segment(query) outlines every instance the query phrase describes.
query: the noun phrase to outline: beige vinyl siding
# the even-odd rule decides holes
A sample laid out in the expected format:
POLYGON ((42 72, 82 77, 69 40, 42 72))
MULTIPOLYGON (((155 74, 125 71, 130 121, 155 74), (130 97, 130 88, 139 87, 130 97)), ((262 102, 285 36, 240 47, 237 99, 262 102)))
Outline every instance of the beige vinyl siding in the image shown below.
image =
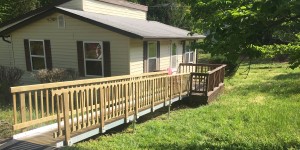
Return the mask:
POLYGON ((59 6, 62 7, 71 9, 82 10, 83 10, 83 0, 74 0, 67 2, 59 6))
MULTIPOLYGON (((0 40, 0 65, 5 66, 13 66, 12 51, 11 44, 10 44, 6 42, 1 39, 0 40)), ((7 38, 7 40, 10 40, 10 38, 7 38)))
POLYGON ((167 70, 170 66, 170 51, 171 41, 169 40, 165 41, 160 41, 160 70, 167 70))
MULTIPOLYGON (((67 16, 65 16, 66 25, 65 29, 59 29, 56 21, 48 21, 47 18, 56 17, 61 14, 56 13, 56 14, 47 17, 18 30, 12 33, 13 37, 15 53, 16 66, 22 68, 26 68, 24 50, 24 46, 23 39, 46 39, 50 40, 51 44, 52 54, 52 59, 53 67, 62 68, 72 68, 78 71, 77 50, 76 41, 109 41, 111 48, 111 65, 112 76, 119 75, 124 75, 129 74, 129 38, 111 31, 107 30, 101 28, 81 21, 67 16)), ((27 73, 22 80, 26 83, 35 83, 32 77, 31 78, 27 73)))
MULTIPOLYGON (((130 74, 139 74, 143 73, 143 41, 141 40, 137 40, 131 39, 130 42, 130 74)), ((170 48, 171 44, 171 40, 163 40, 165 41, 160 41, 161 45, 160 47, 161 51, 160 53, 161 57, 160 62, 160 70, 166 70, 169 68, 171 60, 171 56, 170 55, 171 53, 170 48)), ((176 43, 177 47, 177 67, 181 62, 182 64, 182 45, 179 40, 175 40, 172 42, 176 43)))
POLYGON ((142 74, 143 72, 143 41, 141 40, 135 40, 131 39, 130 42, 130 74, 142 74))
POLYGON ((146 20, 147 13, 144 11, 139 10, 131 8, 124 7, 116 5, 98 1, 92 0, 83 0, 83 10, 88 12, 92 12, 104 14, 111 15, 119 16, 133 18, 146 20))

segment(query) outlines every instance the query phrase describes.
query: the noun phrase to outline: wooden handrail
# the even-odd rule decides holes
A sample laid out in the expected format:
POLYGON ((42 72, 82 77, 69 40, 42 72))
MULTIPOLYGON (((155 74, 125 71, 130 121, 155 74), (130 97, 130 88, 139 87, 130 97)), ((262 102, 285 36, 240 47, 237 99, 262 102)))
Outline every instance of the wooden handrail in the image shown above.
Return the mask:
POLYGON ((197 63, 181 63, 178 65, 184 65, 197 66, 216 66, 225 65, 223 64, 211 64, 197 63))
POLYGON ((64 122, 64 126, 58 123, 58 130, 53 134, 57 136, 65 136, 65 142, 69 140, 70 133, 78 131, 91 126, 98 125, 103 131, 105 122, 119 118, 123 118, 124 122, 128 122, 129 116, 133 114, 137 115, 142 110, 149 107, 153 112, 156 105, 168 102, 171 103, 170 100, 176 96, 181 97, 181 94, 186 93, 188 90, 189 73, 182 73, 184 74, 167 75, 123 82, 109 83, 98 85, 93 85, 75 88, 68 88, 61 90, 53 90, 53 94, 58 95, 58 104, 59 109, 63 103, 64 104, 63 108, 64 116, 63 118, 59 112, 57 115, 59 122, 64 122), (75 103, 81 103, 80 107, 72 108, 72 100, 75 103), (81 95, 80 98, 71 99, 69 98, 75 95, 81 95), (74 116, 80 116, 80 120, 79 117, 71 117, 74 116), (98 118, 94 116, 98 114, 98 118), (100 123, 98 120, 100 117, 100 123), (63 119, 63 121, 59 120, 63 119))
POLYGON ((44 123, 55 120, 58 113, 58 111, 64 111, 58 107, 56 104, 56 100, 60 97, 55 96, 52 91, 61 91, 63 92, 74 89, 82 89, 85 87, 95 85, 109 84, 114 85, 114 83, 118 83, 122 82, 124 83, 129 81, 142 80, 150 78, 157 77, 166 76, 168 72, 164 71, 160 72, 147 73, 139 75, 129 75, 113 77, 92 79, 81 80, 62 82, 52 83, 33 85, 14 87, 11 88, 12 95, 13 99, 14 121, 14 130, 35 126, 44 123))
POLYGON ((112 82, 112 81, 128 79, 139 77, 155 76, 156 75, 167 74, 168 72, 166 71, 162 71, 164 72, 155 72, 147 73, 139 75, 130 75, 118 76, 102 78, 91 79, 87 79, 70 81, 61 82, 49 83, 41 84, 29 85, 23 86, 11 87, 11 93, 24 92, 37 90, 44 89, 56 88, 63 87, 73 86, 78 85, 89 84, 93 84, 103 82, 112 82))
POLYGON ((218 67, 211 71, 208 71, 208 74, 212 74, 221 69, 226 67, 226 65, 222 65, 218 67))

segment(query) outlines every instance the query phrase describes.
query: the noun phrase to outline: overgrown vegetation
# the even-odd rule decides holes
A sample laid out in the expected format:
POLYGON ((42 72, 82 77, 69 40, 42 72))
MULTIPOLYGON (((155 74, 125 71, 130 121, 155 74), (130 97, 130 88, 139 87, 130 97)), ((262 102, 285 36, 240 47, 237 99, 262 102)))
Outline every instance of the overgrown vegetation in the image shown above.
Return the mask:
POLYGON ((135 133, 132 133, 132 128, 131 126, 123 131, 112 135, 101 136, 97 139, 84 142, 75 145, 70 149, 169 149, 251 149, 300 149, 300 113, 299 109, 300 105, 300 69, 292 70, 288 68, 288 64, 274 63, 264 63, 262 64, 253 64, 247 79, 245 71, 249 68, 247 64, 243 64, 235 76, 229 80, 225 80, 225 93, 219 97, 217 101, 208 106, 194 107, 197 100, 195 98, 191 104, 184 103, 179 107, 173 107, 169 121, 166 114, 161 115, 151 120, 142 123, 138 122, 135 133), (184 107, 184 109, 178 109, 184 107))
POLYGON ((6 138, 11 137, 13 133, 12 128, 12 112, 11 107, 10 109, 12 103, 11 98, 10 91, 10 87, 13 86, 17 85, 21 78, 24 73, 23 71, 19 69, 14 67, 10 67, 0 66, 0 139, 2 138, 6 138))
POLYGON ((19 81, 24 73, 25 72, 20 69, 15 67, 12 67, 0 66, 0 100, 0 104, 2 105, 6 105, 10 103, 9 99, 10 100, 11 99, 10 94, 10 87, 11 87, 18 84, 19 81), (1 96, 2 94, 2 98, 1 96))
POLYGON ((289 56, 290 67, 293 68, 299 67, 300 63, 300 8, 300 4, 299 0, 247 0, 225 0, 215 0, 211 1, 207 0, 182 0, 190 5, 191 17, 201 24, 194 23, 194 32, 199 33, 207 33, 207 36, 204 41, 199 46, 213 55, 221 55, 226 57, 232 63, 238 63, 241 57, 246 56, 250 59, 254 59, 269 56, 273 57, 279 54, 289 56))
POLYGON ((53 68, 52 70, 42 69, 37 71, 33 73, 33 76, 42 83, 49 83, 65 81, 74 80, 78 78, 79 77, 77 72, 73 69, 57 68, 53 68))

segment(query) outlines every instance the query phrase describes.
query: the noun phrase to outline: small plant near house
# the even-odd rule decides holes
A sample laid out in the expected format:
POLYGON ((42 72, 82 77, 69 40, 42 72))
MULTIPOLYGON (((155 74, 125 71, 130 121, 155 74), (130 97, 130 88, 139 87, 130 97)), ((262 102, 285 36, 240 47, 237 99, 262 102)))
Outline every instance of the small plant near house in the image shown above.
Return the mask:
POLYGON ((10 92, 10 87, 17 85, 21 78, 24 73, 25 72, 20 69, 15 67, 12 67, 0 66, 0 97, 4 97, 2 98, 1 98, 0 102, 4 104, 5 105, 9 104, 10 102, 11 97, 10 92))
POLYGON ((51 70, 43 69, 33 73, 33 76, 42 83, 49 83, 65 81, 74 80, 78 78, 78 74, 75 70, 71 69, 59 68, 54 68, 51 70))

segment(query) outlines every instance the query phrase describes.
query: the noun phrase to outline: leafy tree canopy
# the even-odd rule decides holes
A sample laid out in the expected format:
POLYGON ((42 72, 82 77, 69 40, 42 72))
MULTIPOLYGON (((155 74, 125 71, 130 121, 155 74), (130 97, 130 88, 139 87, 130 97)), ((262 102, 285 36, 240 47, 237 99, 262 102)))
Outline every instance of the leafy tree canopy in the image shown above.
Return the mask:
POLYGON ((58 0, 0 0, 0 23, 2 23, 11 19, 19 16, 37 8, 41 7, 46 6, 58 0))
POLYGON ((272 56, 279 53, 290 54, 290 59, 291 67, 294 68, 300 65, 300 48, 299 44, 300 38, 299 34, 300 28, 300 0, 185 0, 191 7, 191 16, 201 22, 201 25, 194 28, 194 31, 207 33, 207 37, 201 46, 205 50, 209 51, 214 55, 225 55, 230 61, 237 62, 241 56, 248 56, 250 59, 262 56, 272 56))
POLYGON ((149 11, 148 12, 148 16, 147 16, 149 20, 153 20, 161 22, 170 25, 178 27, 189 30, 192 29, 194 24, 193 19, 190 14, 190 7, 184 3, 180 0, 129 0, 129 1, 137 3, 148 6, 149 11))

